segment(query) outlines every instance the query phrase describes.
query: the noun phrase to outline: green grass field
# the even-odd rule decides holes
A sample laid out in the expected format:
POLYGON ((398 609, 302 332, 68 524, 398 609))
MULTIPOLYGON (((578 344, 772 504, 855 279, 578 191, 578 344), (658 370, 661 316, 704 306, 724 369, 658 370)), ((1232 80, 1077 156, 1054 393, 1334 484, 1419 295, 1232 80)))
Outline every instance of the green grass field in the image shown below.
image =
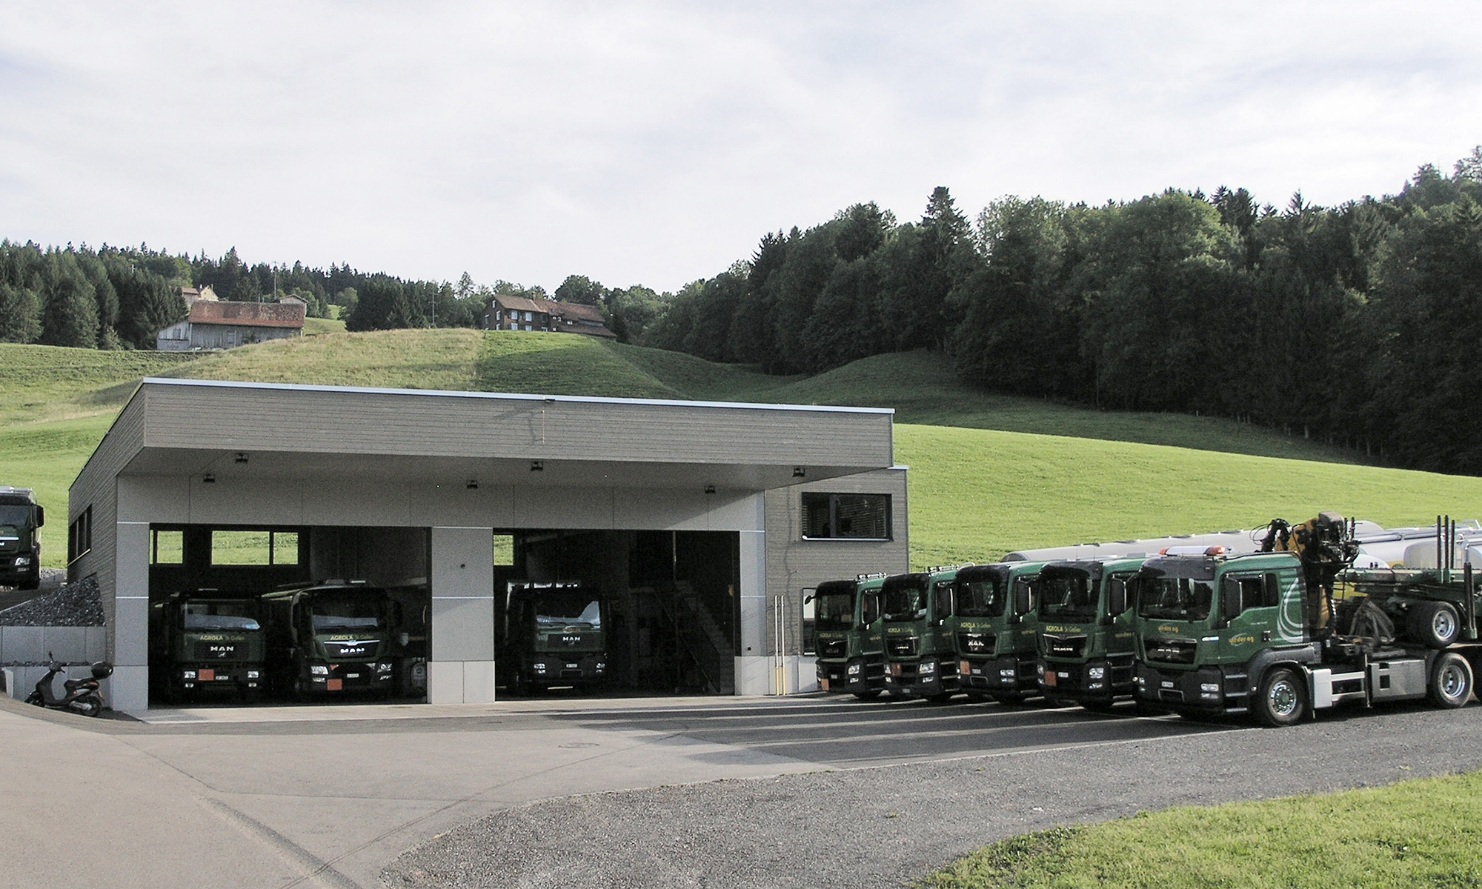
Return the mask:
POLYGON ((771 377, 749 368, 711 364, 691 356, 558 334, 501 333, 440 329, 349 334, 331 333, 205 354, 181 355, 0 345, 0 455, 0 483, 34 487, 53 518, 45 530, 45 562, 56 568, 65 558, 66 490, 138 380, 146 376, 373 387, 892 407, 896 412, 897 461, 908 465, 912 563, 916 565, 991 561, 1014 549, 1180 533, 1259 527, 1275 516, 1299 521, 1327 509, 1392 525, 1429 524, 1438 513, 1473 518, 1482 503, 1482 480, 1363 466, 1354 455, 1232 421, 1188 416, 1102 412, 976 392, 956 382, 941 357, 921 352, 877 356, 813 378, 771 377))
MULTIPOLYGON (((0 483, 34 487, 50 516, 44 532, 46 565, 60 567, 64 562, 68 488, 141 378, 151 376, 374 387, 892 407, 896 412, 896 461, 908 465, 912 564, 992 560, 1013 549, 1179 533, 1259 527, 1275 516, 1300 521, 1326 509, 1391 525, 1428 525, 1438 513, 1473 519, 1482 511, 1482 480, 1366 466, 1356 455, 1230 421, 1177 415, 1109 413, 980 393, 960 385, 940 357, 922 353, 878 356, 817 377, 770 377, 750 369, 710 364, 693 357, 564 335, 433 330, 347 334, 326 326, 317 335, 199 356, 0 345, 0 483)), ((1471 807, 1482 781, 1476 775, 1353 793, 1202 810, 1196 820, 1180 809, 1094 827, 1053 831, 996 845, 926 880, 933 887, 1046 886, 1477 886, 1482 867, 1471 807)))

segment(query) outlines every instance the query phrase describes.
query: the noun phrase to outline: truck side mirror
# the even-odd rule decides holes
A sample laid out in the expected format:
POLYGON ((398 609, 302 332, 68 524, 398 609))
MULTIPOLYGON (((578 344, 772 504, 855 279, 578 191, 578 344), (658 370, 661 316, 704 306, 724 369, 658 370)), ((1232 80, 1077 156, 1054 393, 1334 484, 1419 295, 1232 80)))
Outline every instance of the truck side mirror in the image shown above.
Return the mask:
POLYGON ((1224 622, 1227 623, 1240 615, 1244 609, 1242 591, 1238 578, 1227 576, 1222 579, 1220 590, 1220 615, 1224 622))
POLYGON ((1114 579, 1110 581, 1108 603, 1108 615, 1113 616, 1119 615, 1127 611, 1128 603, 1126 580, 1114 579))
POLYGON ((41 528, 45 523, 45 512, 44 507, 37 505, 36 510, 36 527, 41 528))
POLYGON ((1027 614, 1032 610, 1031 589, 1028 583, 1021 581, 1014 584, 1013 605, 1013 611, 1016 616, 1027 614))

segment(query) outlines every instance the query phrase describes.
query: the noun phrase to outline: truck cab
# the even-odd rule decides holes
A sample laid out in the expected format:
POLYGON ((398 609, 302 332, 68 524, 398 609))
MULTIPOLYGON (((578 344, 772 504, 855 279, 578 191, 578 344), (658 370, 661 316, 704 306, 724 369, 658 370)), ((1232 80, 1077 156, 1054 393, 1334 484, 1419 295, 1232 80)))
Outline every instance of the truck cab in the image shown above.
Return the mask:
POLYGON ((884 688, 885 668, 881 591, 886 574, 863 574, 852 580, 827 581, 819 585, 813 594, 817 658, 816 667, 818 682, 823 693, 850 693, 862 700, 876 698, 884 688))
POLYGON ((1039 693, 1036 667, 1038 650, 1037 583, 1043 562, 1012 562, 960 568, 956 576, 956 628, 955 637, 959 685, 972 700, 992 699, 1004 704, 1018 704, 1026 697, 1039 693))
POLYGON ((1126 586, 1144 562, 1142 556, 1101 560, 1056 561, 1044 565, 1039 576, 1037 677, 1040 691, 1051 702, 1077 702, 1088 709, 1107 710, 1118 700, 1134 694, 1135 628, 1126 586))
POLYGON ((389 696, 395 688, 395 665, 392 655, 392 631, 397 622, 395 603, 387 591, 360 580, 335 580, 277 590, 262 596, 269 618, 269 663, 278 689, 298 697, 337 695, 358 692, 389 696))
POLYGON ((41 541, 39 532, 45 521, 44 508, 37 503, 32 489, 0 486, 0 585, 15 587, 22 590, 36 590, 40 584, 41 541))
POLYGON ((885 688, 892 697, 919 698, 940 702, 950 699, 958 690, 957 659, 955 638, 955 579, 960 566, 930 568, 924 572, 893 575, 885 579, 881 588, 886 665, 885 688))
POLYGON ((255 698, 265 685, 264 667, 266 643, 262 619, 262 605, 256 597, 230 595, 214 590, 180 591, 155 607, 152 636, 155 654, 151 670, 167 700, 187 699, 199 693, 232 692, 244 698, 255 698))
POLYGON ((505 687, 512 695, 523 696, 557 686, 570 686, 582 693, 598 690, 607 680, 608 600, 597 590, 577 582, 509 582, 496 645, 497 667, 505 677, 505 687))

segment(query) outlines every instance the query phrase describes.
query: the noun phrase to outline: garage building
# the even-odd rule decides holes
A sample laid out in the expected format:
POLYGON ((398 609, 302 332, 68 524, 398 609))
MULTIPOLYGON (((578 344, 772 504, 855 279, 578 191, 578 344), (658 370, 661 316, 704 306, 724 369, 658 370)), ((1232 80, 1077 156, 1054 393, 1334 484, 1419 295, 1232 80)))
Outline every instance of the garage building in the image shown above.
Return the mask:
POLYGON ((69 580, 96 577, 102 596, 114 672, 109 703, 127 713, 151 707, 150 613, 174 593, 202 588, 254 593, 331 578, 353 578, 395 591, 402 622, 399 688, 415 699, 438 703, 492 702, 505 678, 497 674, 496 631, 507 589, 518 582, 578 582, 605 591, 613 603, 610 688, 635 692, 768 694, 806 690, 813 685, 805 598, 818 582, 866 573, 908 571, 906 472, 893 459, 893 411, 882 409, 717 403, 144 379, 76 480, 70 493, 69 580))

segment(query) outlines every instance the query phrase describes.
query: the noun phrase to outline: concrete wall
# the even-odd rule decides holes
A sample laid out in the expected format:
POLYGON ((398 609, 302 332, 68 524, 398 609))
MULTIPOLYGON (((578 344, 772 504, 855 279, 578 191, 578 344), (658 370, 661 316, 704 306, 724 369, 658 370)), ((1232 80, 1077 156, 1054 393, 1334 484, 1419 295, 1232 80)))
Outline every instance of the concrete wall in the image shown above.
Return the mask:
MULTIPOLYGON (((106 627, 0 627, 0 662, 9 672, 15 684, 7 692, 18 700, 26 697, 46 672, 48 655, 53 655, 69 665, 68 675, 73 679, 88 676, 87 665, 107 658, 108 634, 106 627)), ((104 681, 102 690, 105 700, 112 706, 109 681, 104 681)), ((55 690, 60 693, 62 684, 57 680, 55 690)))

